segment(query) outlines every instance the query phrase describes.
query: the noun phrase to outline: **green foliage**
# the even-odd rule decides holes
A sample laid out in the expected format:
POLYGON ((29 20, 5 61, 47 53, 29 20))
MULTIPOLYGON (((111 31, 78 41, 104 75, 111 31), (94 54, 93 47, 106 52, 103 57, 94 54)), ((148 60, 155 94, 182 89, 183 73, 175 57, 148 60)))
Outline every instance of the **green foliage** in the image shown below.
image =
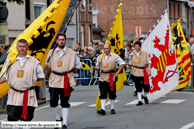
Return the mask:
POLYGON ((8 0, 8 2, 15 2, 20 5, 24 4, 24 0, 8 0))

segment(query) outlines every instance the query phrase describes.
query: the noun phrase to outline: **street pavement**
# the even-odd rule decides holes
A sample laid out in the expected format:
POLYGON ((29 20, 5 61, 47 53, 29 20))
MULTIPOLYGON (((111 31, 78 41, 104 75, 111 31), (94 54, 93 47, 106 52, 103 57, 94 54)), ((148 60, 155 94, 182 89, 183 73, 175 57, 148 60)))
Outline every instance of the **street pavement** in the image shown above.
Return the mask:
MULTIPOLYGON (((162 97, 149 104, 144 104, 141 106, 136 106, 137 98, 133 96, 133 86, 124 86, 124 88, 118 92, 117 91, 117 96, 115 106, 116 114, 110 114, 110 104, 108 103, 106 107, 106 115, 102 116, 96 113, 95 103, 97 95, 99 91, 98 86, 96 85, 94 86, 80 86, 74 87, 74 90, 70 99, 71 106, 68 121, 68 129, 194 129, 194 92, 173 92, 169 93, 166 97, 162 97)), ((55 121, 55 116, 52 110, 49 105, 49 102, 45 103, 36 108, 35 115, 33 121, 55 121)), ((6 121, 6 114, 0 116, 0 121, 6 121)), ((49 100, 49 94, 47 88, 47 97, 49 100)))

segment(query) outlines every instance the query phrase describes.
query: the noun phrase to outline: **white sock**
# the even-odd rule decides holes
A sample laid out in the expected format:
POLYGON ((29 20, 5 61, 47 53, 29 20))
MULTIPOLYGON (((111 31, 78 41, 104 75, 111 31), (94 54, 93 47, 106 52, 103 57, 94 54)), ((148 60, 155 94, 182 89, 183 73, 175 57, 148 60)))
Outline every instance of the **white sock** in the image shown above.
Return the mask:
POLYGON ((63 120, 63 125, 66 125, 67 127, 67 121, 69 113, 69 108, 62 108, 62 112, 63 120))
POLYGON ((111 108, 112 109, 114 109, 114 106, 115 100, 111 100, 110 98, 111 108))
POLYGON ((101 99, 101 110, 102 108, 105 112, 105 107, 106 99, 101 99))
POLYGON ((54 106, 53 110, 56 116, 56 120, 60 120, 61 118, 60 114, 59 113, 59 106, 55 107, 54 106))
POLYGON ((139 101, 142 101, 142 93, 141 92, 137 92, 138 97, 139 101))
POLYGON ((147 97, 147 92, 144 92, 144 97, 147 97))
POLYGON ((23 129, 30 129, 30 127, 23 127, 23 129))
POLYGON ((136 91, 135 82, 133 82, 133 86, 135 92, 136 91))

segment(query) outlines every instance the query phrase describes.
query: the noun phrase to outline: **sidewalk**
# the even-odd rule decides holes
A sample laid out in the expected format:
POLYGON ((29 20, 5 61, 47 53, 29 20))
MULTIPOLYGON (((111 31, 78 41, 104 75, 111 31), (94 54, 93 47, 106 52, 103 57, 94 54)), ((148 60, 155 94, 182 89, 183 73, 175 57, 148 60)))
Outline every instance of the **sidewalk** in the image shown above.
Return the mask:
MULTIPOLYGON (((47 102, 47 100, 38 100, 38 105, 39 105, 43 104, 47 102)), ((0 116, 2 114, 6 114, 6 109, 2 109, 4 110, 0 110, 0 116)))

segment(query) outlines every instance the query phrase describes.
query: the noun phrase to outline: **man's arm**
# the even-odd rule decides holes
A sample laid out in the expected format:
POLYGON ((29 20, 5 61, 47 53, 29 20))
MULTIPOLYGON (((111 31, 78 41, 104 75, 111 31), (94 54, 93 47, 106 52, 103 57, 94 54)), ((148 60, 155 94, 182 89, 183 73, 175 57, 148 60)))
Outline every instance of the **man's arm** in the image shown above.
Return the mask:
POLYGON ((40 63, 37 65, 36 72, 37 81, 40 81, 44 79, 45 78, 43 70, 40 64, 40 63))
POLYGON ((123 64, 124 65, 120 65, 119 70, 114 74, 115 78, 117 78, 122 69, 126 66, 123 64))
POLYGON ((123 60, 123 58, 122 60, 119 56, 116 60, 116 64, 118 64, 120 66, 118 71, 114 74, 115 78, 119 76, 118 75, 124 67, 125 66, 125 62, 123 60))
POLYGON ((75 64, 74 63, 75 66, 73 70, 74 73, 80 69, 81 69, 81 65, 82 66, 80 61, 77 55, 75 55, 75 62, 74 60, 75 64))

